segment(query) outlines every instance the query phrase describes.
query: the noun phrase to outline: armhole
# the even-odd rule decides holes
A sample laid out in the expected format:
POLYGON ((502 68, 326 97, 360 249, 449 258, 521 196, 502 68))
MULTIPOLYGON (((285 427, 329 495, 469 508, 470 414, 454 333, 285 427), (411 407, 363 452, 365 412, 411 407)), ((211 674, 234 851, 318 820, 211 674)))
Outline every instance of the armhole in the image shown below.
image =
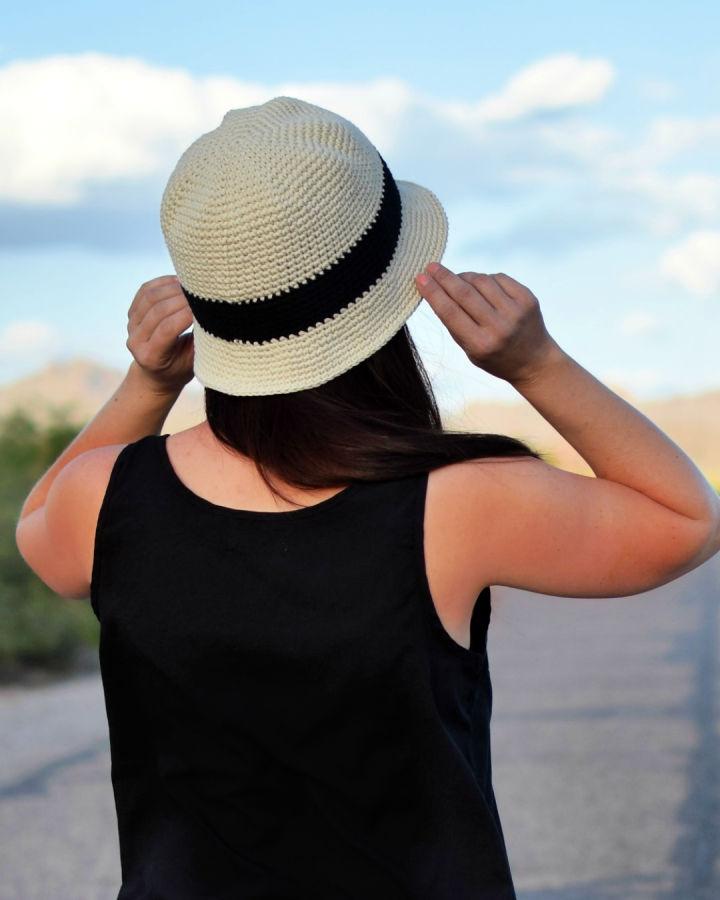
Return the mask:
POLYGON ((97 619, 101 622, 98 598, 101 574, 102 540, 105 522, 119 476, 121 466, 127 454, 128 448, 132 447, 136 442, 126 444, 118 454, 113 464, 98 515, 95 531, 93 549, 93 558, 90 588, 90 599, 91 607, 97 619))
POLYGON ((439 615, 431 591, 427 574, 424 540, 425 536, 424 520, 429 472, 419 475, 416 495, 414 539, 417 577, 426 617, 431 630, 445 646, 460 658, 476 662, 484 660, 486 653, 486 642, 490 611, 490 586, 484 586, 475 599, 470 624, 470 647, 466 648, 455 640, 446 629, 439 615))

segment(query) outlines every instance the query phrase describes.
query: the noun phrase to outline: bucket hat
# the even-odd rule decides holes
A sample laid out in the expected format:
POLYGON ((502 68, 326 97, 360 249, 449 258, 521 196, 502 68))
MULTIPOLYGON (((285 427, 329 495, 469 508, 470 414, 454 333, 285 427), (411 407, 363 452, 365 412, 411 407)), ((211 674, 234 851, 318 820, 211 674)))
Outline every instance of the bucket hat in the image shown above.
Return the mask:
POLYGON ((448 222, 443 206, 431 190, 410 181, 395 180, 379 151, 355 123, 329 110, 294 97, 278 96, 262 104, 227 111, 218 127, 198 137, 180 156, 162 194, 160 217, 162 232, 177 275, 193 315, 194 373, 201 385, 231 395, 282 394, 315 387, 338 376, 374 353, 397 333, 421 301, 414 278, 430 261, 441 259, 447 242, 448 222))

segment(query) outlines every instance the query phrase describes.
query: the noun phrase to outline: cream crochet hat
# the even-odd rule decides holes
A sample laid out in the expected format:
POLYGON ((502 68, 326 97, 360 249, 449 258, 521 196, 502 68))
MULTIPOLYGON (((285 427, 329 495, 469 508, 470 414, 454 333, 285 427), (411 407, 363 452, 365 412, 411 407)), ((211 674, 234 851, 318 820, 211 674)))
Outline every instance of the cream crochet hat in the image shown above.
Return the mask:
POLYGON ((414 278, 430 261, 442 259, 449 227, 443 206, 431 191, 412 182, 395 180, 377 149, 353 123, 329 110, 292 97, 278 96, 262 104, 228 111, 219 126, 195 140, 182 154, 165 186, 160 209, 161 228, 176 272, 193 314, 194 373, 202 385, 230 395, 260 395, 288 393, 317 386, 347 371, 384 345, 402 326, 421 301, 414 278))

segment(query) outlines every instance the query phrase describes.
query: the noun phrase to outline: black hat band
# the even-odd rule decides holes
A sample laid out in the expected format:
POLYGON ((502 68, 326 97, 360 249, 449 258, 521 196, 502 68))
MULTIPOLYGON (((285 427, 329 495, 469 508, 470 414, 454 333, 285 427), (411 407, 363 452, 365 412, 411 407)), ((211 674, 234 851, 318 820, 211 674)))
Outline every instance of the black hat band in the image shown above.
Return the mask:
POLYGON ((202 329, 214 336, 228 341, 265 342, 307 330, 351 304, 380 279, 387 270, 397 247, 402 219, 401 199, 397 185, 384 160, 380 155, 383 171, 383 192, 377 216, 358 242, 353 246, 328 269, 278 296, 239 302, 201 298, 182 288, 193 314, 202 329))

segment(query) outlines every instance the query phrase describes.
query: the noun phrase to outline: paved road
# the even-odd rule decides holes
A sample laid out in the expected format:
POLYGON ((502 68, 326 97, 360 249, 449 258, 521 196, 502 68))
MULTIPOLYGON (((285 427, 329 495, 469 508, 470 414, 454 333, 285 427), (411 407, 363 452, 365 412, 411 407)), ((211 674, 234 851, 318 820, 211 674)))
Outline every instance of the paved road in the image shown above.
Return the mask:
POLYGON ((693 572, 655 591, 629 597, 597 600, 556 598, 497 588, 489 640, 490 665, 494 683, 493 768, 495 789, 519 896, 523 900, 592 900, 650 898, 681 900, 720 899, 720 740, 718 732, 720 685, 719 640, 720 598, 720 554, 693 572))
MULTIPOLYGON (((494 588, 489 650, 494 689, 493 742, 494 784, 520 900, 712 900, 720 897, 720 665, 718 661, 720 605, 720 554, 693 572, 656 591, 624 599, 576 600, 494 588)), ((115 900, 119 883, 119 864, 102 689, 98 675, 88 674, 49 687, 0 689, 0 900, 115 900)))

